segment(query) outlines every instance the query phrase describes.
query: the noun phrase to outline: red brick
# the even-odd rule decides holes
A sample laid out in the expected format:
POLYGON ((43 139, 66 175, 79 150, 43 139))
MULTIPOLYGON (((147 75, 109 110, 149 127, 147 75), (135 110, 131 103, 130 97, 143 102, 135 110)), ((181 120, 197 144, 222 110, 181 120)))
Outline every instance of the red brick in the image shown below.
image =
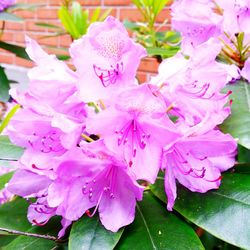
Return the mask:
POLYGON ((100 6, 101 4, 101 0, 78 0, 79 3, 84 6, 100 6))
POLYGON ((143 59, 142 60, 140 64, 139 69, 141 71, 148 72, 157 73, 158 68, 159 64, 155 58, 148 57, 143 59))
POLYGON ((140 84, 146 82, 147 80, 147 73, 145 72, 137 72, 136 77, 138 80, 140 84))
POLYGON ((23 33, 18 33, 18 32, 14 35, 14 39, 15 43, 16 43, 24 45, 25 41, 25 34, 23 33))
POLYGON ((7 53, 0 53, 0 63, 13 64, 14 62, 14 55, 11 54, 6 52, 7 53))
POLYGON ((110 6, 108 5, 115 6, 126 6, 132 4, 132 0, 104 0, 104 5, 110 6))
POLYGON ((15 64, 23 67, 33 67, 34 65, 32 61, 27 60, 17 57, 15 57, 15 64))
POLYGON ((72 40, 70 36, 68 35, 63 35, 65 36, 60 36, 59 45, 62 47, 69 47, 72 42, 72 40))
POLYGON ((34 11, 23 10, 19 10, 15 12, 15 14, 25 19, 26 18, 35 18, 36 14, 36 13, 35 9, 34 11))
POLYGON ((23 30, 25 25, 24 26, 24 22, 6 22, 5 26, 5 30, 19 30, 17 31, 23 30))
POLYGON ((6 30, 8 31, 4 31, 3 36, 2 34, 1 40, 11 42, 13 41, 14 33, 10 31, 6 30))
POLYGON ((41 31, 46 32, 47 30, 47 28, 36 25, 34 21, 26 21, 25 24, 25 29, 28 31, 41 31))
POLYGON ((162 10, 159 14, 156 19, 156 21, 161 23, 165 21, 166 20, 170 20, 171 16, 170 15, 170 9, 166 9, 162 10))
POLYGON ((143 21, 143 17, 139 10, 135 9, 121 9, 120 12, 120 20, 122 21, 126 19, 130 21, 143 21))
POLYGON ((44 45, 54 46, 58 46, 59 42, 59 37, 52 37, 44 38, 44 37, 39 35, 39 36, 38 40, 39 44, 44 45))
POLYGON ((58 10, 56 9, 38 9, 37 14, 38 19, 58 19, 58 10))

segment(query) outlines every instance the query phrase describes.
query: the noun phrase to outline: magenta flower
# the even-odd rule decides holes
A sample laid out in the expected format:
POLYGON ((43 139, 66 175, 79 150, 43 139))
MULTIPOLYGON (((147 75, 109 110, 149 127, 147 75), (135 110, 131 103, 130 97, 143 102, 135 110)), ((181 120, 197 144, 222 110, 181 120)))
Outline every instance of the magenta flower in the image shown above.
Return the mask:
POLYGON ((245 78, 250 84, 250 58, 248 58, 245 63, 244 67, 241 72, 241 76, 245 78))
POLYGON ((137 68, 142 57, 146 56, 146 50, 141 45, 134 43, 132 39, 129 36, 124 26, 117 20, 113 17, 109 16, 104 22, 92 24, 89 29, 87 34, 72 44, 70 50, 74 65, 76 66, 79 77, 79 81, 78 85, 80 92, 83 101, 87 102, 110 98, 110 96, 117 92, 120 88, 135 84, 136 82, 135 77, 137 68))
POLYGON ((59 215, 63 217, 62 223, 63 227, 58 236, 62 237, 66 227, 86 213, 91 217, 98 209, 100 216, 100 220, 106 228, 112 231, 118 231, 121 227, 131 223, 134 220, 136 200, 141 200, 144 188, 136 183, 135 177, 131 173, 126 163, 118 159, 107 150, 102 141, 98 141, 90 144, 82 144, 81 148, 73 148, 61 156, 53 159, 50 166, 54 166, 54 175, 49 178, 46 176, 47 170, 40 169, 40 173, 35 172, 35 168, 30 170, 22 169, 16 172, 8 185, 8 191, 25 198, 36 197, 37 201, 29 206, 28 217, 31 223, 40 226, 46 224, 49 219, 55 215, 59 215), (88 209, 94 208, 92 214, 88 209))
POLYGON ((29 88, 23 93, 21 93, 15 89, 11 89, 11 94, 14 100, 23 107, 17 112, 11 121, 6 131, 13 143, 26 148, 30 148, 38 152, 47 153, 54 153, 61 154, 67 149, 75 146, 79 141, 81 133, 84 129, 85 125, 84 121, 87 114, 85 105, 82 101, 78 99, 76 84, 77 79, 75 73, 68 68, 64 63, 58 60, 53 56, 49 55, 44 51, 40 47, 35 41, 27 37, 27 51, 32 60, 36 63, 36 67, 30 70, 29 74, 30 82, 29 88))
POLYGON ((249 36, 250 15, 250 1, 248 0, 238 0, 230 1, 222 0, 218 0, 217 3, 223 10, 223 28, 229 35, 233 35, 238 33, 240 32, 244 32, 248 34, 249 36))
POLYGON ((182 55, 180 53, 173 57, 162 62, 159 68, 159 74, 151 80, 151 82, 160 86, 161 92, 165 98, 167 105, 171 107, 172 109, 170 113, 176 116, 180 119, 184 119, 186 123, 192 126, 202 121, 204 118, 213 116, 212 122, 214 123, 213 127, 223 122, 226 117, 230 114, 230 108, 224 106, 228 101, 228 96, 230 92, 226 95, 220 93, 221 90, 232 77, 229 70, 219 63, 214 60, 221 49, 221 46, 219 42, 211 38, 210 40, 196 47, 196 50, 193 52, 188 60, 182 55))
POLYGON ((175 1, 171 8, 172 10, 172 28, 178 31, 182 34, 182 49, 184 52, 188 52, 198 45, 204 43, 212 37, 218 37, 221 33, 221 28, 222 16, 215 13, 212 8, 214 7, 213 1, 207 0, 178 0, 180 1, 175 1))
POLYGON ((13 5, 16 3, 16 0, 1 0, 0 3, 0 12, 13 5))
POLYGON ((132 170, 135 174, 137 179, 143 179, 153 183, 159 170, 162 152, 162 148, 168 144, 173 142, 178 136, 173 123, 168 118, 166 114, 166 106, 164 101, 158 93, 153 93, 150 85, 144 83, 143 85, 129 89, 118 95, 110 107, 103 111, 99 114, 87 119, 87 131, 90 133, 100 134, 108 148, 114 152, 118 152, 121 156, 125 158, 132 170))
POLYGON ((168 200, 167 209, 171 211, 173 207, 177 195, 176 190, 176 180, 191 191, 203 193, 209 190, 219 188, 221 177, 221 172, 229 169, 234 165, 237 146, 237 144, 233 138, 228 134, 225 135, 218 130, 211 130, 205 133, 199 133, 199 128, 195 129, 193 128, 191 133, 187 133, 177 142, 171 147, 166 149, 164 153, 164 159, 162 167, 165 171, 165 189, 168 200))
MULTIPOLYGON (((28 95, 34 99, 39 101, 40 104, 44 104, 48 106, 55 107, 63 103, 66 99, 75 94, 76 90, 77 76, 73 71, 69 69, 67 65, 63 62, 57 59, 55 55, 48 55, 37 43, 37 42, 26 36, 26 50, 29 56, 37 66, 28 71, 28 76, 30 80, 29 87, 25 94, 28 95)), ((32 107, 35 108, 38 104, 31 103, 32 107)), ((26 100, 27 102, 32 100, 26 100)), ((23 101, 21 105, 24 105, 23 101)))

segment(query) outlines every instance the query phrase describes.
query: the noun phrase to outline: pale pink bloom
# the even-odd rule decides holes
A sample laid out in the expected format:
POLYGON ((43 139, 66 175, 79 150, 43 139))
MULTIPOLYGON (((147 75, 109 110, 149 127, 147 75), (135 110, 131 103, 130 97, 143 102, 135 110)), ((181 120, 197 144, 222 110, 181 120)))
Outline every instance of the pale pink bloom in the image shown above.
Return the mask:
POLYGON ((200 122, 207 116, 213 116, 214 126, 223 122, 226 117, 230 114, 230 108, 225 106, 228 101, 227 95, 221 94, 220 91, 232 77, 228 75, 230 71, 224 67, 224 65, 215 61, 217 55, 221 49, 220 43, 216 39, 211 39, 200 45, 191 53, 189 59, 186 59, 183 55, 179 53, 175 56, 169 59, 164 60, 159 67, 159 74, 150 81, 159 86, 161 92, 165 98, 167 105, 172 107, 170 114, 177 116, 182 119, 191 126, 192 126, 200 122))
POLYGON ((140 45, 135 43, 129 36, 125 28, 118 20, 113 17, 109 16, 104 22, 92 24, 89 28, 87 34, 80 39, 75 41, 71 46, 70 53, 79 76, 78 86, 82 100, 86 102, 109 98, 121 88, 138 83, 135 79, 136 71, 142 57, 146 56, 146 50, 140 45))
POLYGON ((143 85, 129 89, 121 93, 113 100, 113 104, 99 114, 87 119, 86 126, 89 133, 99 134, 103 138, 105 143, 109 149, 125 158, 131 169, 135 174, 137 179, 145 179, 152 183, 153 183, 159 170, 162 152, 162 148, 168 144, 172 143, 178 136, 174 125, 169 119, 166 114, 166 106, 164 101, 159 93, 153 91, 153 87, 147 84, 143 84, 143 85))
POLYGON ((246 61, 244 67, 241 72, 241 76, 245 78, 250 84, 250 56, 246 61))
POLYGON ((176 183, 177 181, 190 190, 194 192, 198 192, 203 193, 209 190, 219 188, 221 180, 221 172, 225 171, 234 166, 237 144, 233 138, 228 134, 225 135, 218 130, 211 130, 205 133, 199 133, 199 128, 196 130, 193 127, 192 131, 196 131, 191 133, 185 133, 182 138, 171 147, 166 149, 164 153, 163 163, 162 167, 165 171, 165 189, 168 200, 168 204, 167 206, 168 210, 172 210, 177 195, 176 188, 176 183))
POLYGON ((172 28, 180 32, 182 36, 182 50, 186 53, 193 49, 198 45, 204 43, 212 37, 218 37, 221 33, 221 27, 222 17, 214 12, 213 9, 214 5, 212 1, 208 0, 178 0, 180 1, 175 1, 171 7, 172 13, 172 28))

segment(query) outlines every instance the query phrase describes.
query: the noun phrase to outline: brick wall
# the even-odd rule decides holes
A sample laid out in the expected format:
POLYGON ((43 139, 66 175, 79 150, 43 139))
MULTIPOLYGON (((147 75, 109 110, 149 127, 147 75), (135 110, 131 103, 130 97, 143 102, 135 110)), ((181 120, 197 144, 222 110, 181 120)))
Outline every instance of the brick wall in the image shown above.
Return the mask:
MULTIPOLYGON (((55 47, 67 46, 70 44, 71 40, 68 35, 58 37, 42 38, 44 36, 51 34, 51 30, 41 27, 35 25, 36 22, 48 22, 59 25, 61 25, 57 18, 57 13, 61 0, 18 0, 18 2, 40 4, 44 5, 35 11, 19 11, 15 13, 24 18, 25 18, 25 22, 19 23, 12 23, 10 22, 6 23, 4 36, 2 40, 24 46, 24 38, 25 34, 37 40, 42 46, 57 46, 55 47)), ((125 19, 132 21, 142 21, 142 16, 132 3, 132 0, 78 0, 84 8, 91 10, 99 6, 103 9, 112 9, 111 15, 112 15, 118 18, 122 21, 125 19)), ((149 78, 149 74, 156 72, 157 66, 157 61, 151 58, 146 58, 142 62, 138 71, 138 77, 141 81, 145 81, 149 78)), ((22 59, 18 58, 11 54, 0 49, 0 63, 14 64, 20 66, 31 67, 32 63, 22 59)), ((157 22, 160 23, 169 18, 170 14, 169 7, 168 6, 159 14, 157 22)), ((51 53, 66 53, 61 50, 58 50, 46 48, 47 51, 51 53)), ((168 24, 162 29, 169 29, 168 24)))

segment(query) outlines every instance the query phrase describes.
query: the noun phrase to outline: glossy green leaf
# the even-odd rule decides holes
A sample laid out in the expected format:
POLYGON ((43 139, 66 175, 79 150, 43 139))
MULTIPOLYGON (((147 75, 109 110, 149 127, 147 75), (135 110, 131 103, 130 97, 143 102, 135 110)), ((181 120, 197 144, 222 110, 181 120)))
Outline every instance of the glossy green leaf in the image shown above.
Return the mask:
MULTIPOLYGON (((6 246, 5 245, 4 250, 17 250, 21 249, 30 250, 39 249, 43 250, 52 249, 56 246, 56 242, 52 240, 45 239, 31 236, 19 236, 6 246)), ((58 218, 54 218, 44 226, 42 227, 33 226, 32 228, 30 225, 30 229, 25 232, 30 233, 45 236, 47 235, 52 236, 56 236, 60 227, 59 219, 58 218)))
POLYGON ((125 231, 116 249, 122 250, 133 249, 143 249, 148 250, 155 249, 174 250, 178 250, 182 249, 189 250, 195 250, 204 249, 198 237, 195 233, 192 228, 173 214, 167 211, 165 206, 158 200, 153 196, 151 192, 145 192, 144 197, 142 202, 138 202, 136 216, 135 221, 125 229, 125 231))
POLYGON ((39 249, 44 250, 48 250, 52 249, 56 246, 55 242, 49 240, 31 237, 23 236, 19 236, 6 246, 2 248, 4 249, 2 250, 18 250, 22 249, 29 250, 39 249))
POLYGON ((4 68, 0 66, 0 101, 5 102, 7 102, 9 99, 9 92, 10 86, 9 81, 5 73, 4 68))
POLYGON ((10 242, 17 238, 17 236, 11 235, 0 234, 0 249, 2 250, 4 246, 8 245, 10 242))
POLYGON ((30 60, 30 59, 27 53, 26 52, 24 47, 19 46, 8 43, 6 43, 2 41, 0 41, 0 48, 1 48, 15 54, 17 56, 24 59, 30 60))
POLYGON ((0 206, 0 227, 3 228, 14 230, 24 231, 28 230, 31 226, 28 220, 27 219, 27 209, 29 204, 26 200, 18 198, 17 197, 14 201, 8 202, 0 206))
POLYGON ((225 88, 225 92, 231 90, 233 94, 229 96, 233 100, 232 109, 232 114, 221 126, 222 131, 226 133, 230 133, 233 137, 239 139, 238 143, 247 148, 250 149, 250 125, 249 127, 250 121, 250 84, 246 82, 242 81, 237 82, 229 85, 225 88))
MULTIPOLYGON (((235 173, 233 174, 225 174, 222 180, 222 184, 218 190, 209 192, 205 194, 194 193, 182 187, 179 187, 178 192, 178 197, 175 204, 174 209, 178 211, 179 213, 198 226, 204 229, 216 237, 221 239, 233 245, 246 249, 250 249, 250 225, 249 221, 250 207, 250 197, 249 193, 250 187, 250 174, 243 174, 235 173)), ((164 180, 160 177, 156 183, 151 188, 154 194, 162 200, 166 200, 164 189, 164 180)))
POLYGON ((0 159, 5 160, 9 160, 7 161, 14 160, 18 160, 21 156, 23 153, 24 149, 19 147, 12 144, 7 136, 0 136, 0 159))
POLYGON ((13 172, 8 172, 8 173, 0 175, 0 190, 4 188, 6 183, 8 183, 11 178, 13 174, 13 172))
POLYGON ((6 12, 0 12, 0 21, 4 21, 15 22, 19 22, 23 21, 23 19, 14 14, 6 12))
POLYGON ((98 249, 107 250, 112 250, 115 246, 119 240, 123 231, 124 230, 120 230, 116 233, 106 230, 101 224, 97 215, 92 218, 89 218, 85 216, 73 224, 72 231, 71 229, 69 240, 69 250, 100 250, 98 249))
POLYGON ((238 145, 238 152, 237 161, 241 163, 250 163, 250 150, 240 145, 238 145))

